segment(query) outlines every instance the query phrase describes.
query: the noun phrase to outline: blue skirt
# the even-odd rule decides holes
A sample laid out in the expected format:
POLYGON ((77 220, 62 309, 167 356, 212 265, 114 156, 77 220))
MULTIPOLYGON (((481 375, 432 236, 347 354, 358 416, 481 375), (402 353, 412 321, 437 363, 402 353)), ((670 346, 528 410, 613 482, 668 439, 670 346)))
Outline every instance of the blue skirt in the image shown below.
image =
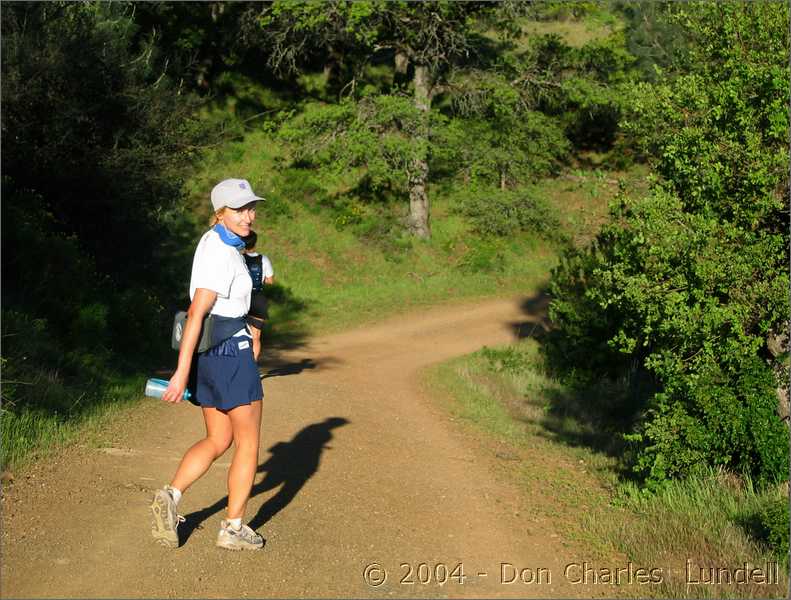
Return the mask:
POLYGON ((252 340, 246 336, 238 336, 229 338, 195 357, 197 364, 194 402, 205 407, 212 407, 225 411, 262 399, 263 391, 261 379, 253 357, 252 340))

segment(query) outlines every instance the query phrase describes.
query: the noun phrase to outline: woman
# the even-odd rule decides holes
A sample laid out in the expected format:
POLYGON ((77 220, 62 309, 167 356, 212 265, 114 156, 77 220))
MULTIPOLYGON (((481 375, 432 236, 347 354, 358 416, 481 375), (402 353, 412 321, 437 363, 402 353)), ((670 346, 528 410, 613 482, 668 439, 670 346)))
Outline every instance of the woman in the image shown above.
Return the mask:
POLYGON ((268 318, 268 303, 263 291, 263 285, 274 285, 274 272, 271 262, 267 256, 259 254, 255 251, 257 240, 257 234, 252 230, 249 235, 243 240, 245 243, 244 258, 253 283, 250 308, 248 313, 247 322, 250 327, 253 340, 253 347, 254 361, 258 361, 261 345, 260 340, 263 327, 265 322, 268 318))
POLYGON ((164 401, 176 403, 181 401, 195 360, 194 401, 201 406, 207 435, 186 452, 170 484, 155 493, 152 503, 152 535, 158 542, 169 547, 178 547, 177 527, 184 519, 176 512, 182 495, 234 442, 235 449, 228 475, 228 497, 227 518, 222 520, 216 543, 220 547, 234 550, 263 548, 263 538, 242 522, 257 467, 261 413, 262 387, 253 356, 250 333, 244 322, 250 303, 252 282, 241 252, 245 245, 240 238, 249 234, 255 217, 256 202, 263 199, 254 194, 248 182, 240 179, 227 179, 216 185, 210 194, 215 216, 215 225, 202 236, 195 253, 190 284, 191 301, 180 347, 177 367, 163 396, 164 401), (212 348, 194 356, 201 333, 201 326, 207 313, 213 314, 212 348))

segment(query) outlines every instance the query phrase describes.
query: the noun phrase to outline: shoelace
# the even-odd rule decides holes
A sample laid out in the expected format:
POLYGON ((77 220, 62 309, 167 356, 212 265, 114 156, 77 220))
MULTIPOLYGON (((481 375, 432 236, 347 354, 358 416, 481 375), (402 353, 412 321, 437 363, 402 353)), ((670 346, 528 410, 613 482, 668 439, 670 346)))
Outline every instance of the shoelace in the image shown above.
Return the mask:
POLYGON ((243 524, 239 530, 236 530, 229 526, 224 529, 231 534, 239 537, 247 541, 252 543, 256 543, 261 536, 248 526, 243 524))
POLYGON ((246 525, 242 525, 242 527, 238 533, 246 540, 253 543, 257 543, 261 536, 254 531, 253 529, 246 525))

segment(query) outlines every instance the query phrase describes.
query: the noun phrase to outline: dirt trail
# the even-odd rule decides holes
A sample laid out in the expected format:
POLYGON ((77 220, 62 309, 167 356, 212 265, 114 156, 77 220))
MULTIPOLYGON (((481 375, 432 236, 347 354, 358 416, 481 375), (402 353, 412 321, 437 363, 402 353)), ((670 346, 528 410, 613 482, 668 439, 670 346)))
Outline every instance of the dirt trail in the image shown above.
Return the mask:
POLYGON ((591 595, 593 590, 567 584, 562 566, 580 555, 548 525, 530 518, 530 502, 553 502, 546 485, 524 492, 498 473, 497 458, 439 408, 420 386, 418 372, 423 367, 482 347, 512 341, 519 324, 539 318, 524 312, 529 303, 512 299, 433 309, 350 332, 320 338, 265 365, 265 391, 260 468, 247 516, 268 542, 262 552, 231 553, 213 547, 224 504, 224 478, 230 452, 184 495, 179 511, 188 518, 180 530, 182 547, 172 551, 155 545, 150 538, 147 507, 152 491, 170 478, 184 450, 203 433, 199 411, 187 403, 172 407, 155 401, 144 404, 110 432, 111 444, 104 448, 74 446, 54 460, 30 470, 4 492, 1 577, 3 597, 460 597, 538 597, 591 595), (501 562, 531 569, 525 576, 541 574, 541 584, 501 583, 501 562), (371 585, 364 580, 365 568, 375 563, 388 572, 386 582, 375 586, 382 572, 370 566, 371 585), (420 562, 433 568, 427 585, 427 571, 420 562))

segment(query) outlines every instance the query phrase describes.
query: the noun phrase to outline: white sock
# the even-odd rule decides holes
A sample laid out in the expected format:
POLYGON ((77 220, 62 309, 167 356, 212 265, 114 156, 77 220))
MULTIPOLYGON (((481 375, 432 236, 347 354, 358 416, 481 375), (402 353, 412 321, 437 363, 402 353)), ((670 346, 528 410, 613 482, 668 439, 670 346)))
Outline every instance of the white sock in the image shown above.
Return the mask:
POLYGON ((182 492, 176 488, 175 488, 171 486, 170 485, 169 490, 173 499, 176 504, 178 504, 182 496, 182 492))
POLYGON ((240 530, 242 525, 242 518, 234 518, 232 519, 227 519, 227 521, 231 528, 232 528, 236 531, 240 530))

